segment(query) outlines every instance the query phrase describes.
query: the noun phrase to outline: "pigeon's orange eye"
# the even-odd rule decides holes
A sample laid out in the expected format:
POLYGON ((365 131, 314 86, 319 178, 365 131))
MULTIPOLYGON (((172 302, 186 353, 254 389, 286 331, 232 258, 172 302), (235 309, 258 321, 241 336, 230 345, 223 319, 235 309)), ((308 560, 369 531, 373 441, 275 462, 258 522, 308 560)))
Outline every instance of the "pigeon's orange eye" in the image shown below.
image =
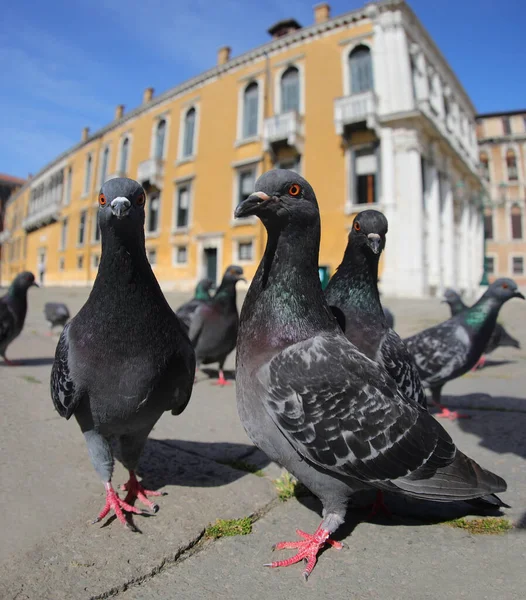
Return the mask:
POLYGON ((355 221, 354 226, 354 228, 356 231, 360 231, 361 230, 361 226, 360 226, 359 222, 355 221))
POLYGON ((136 203, 139 206, 141 206, 145 204, 145 194, 143 193, 137 198, 136 203))
POLYGON ((503 283, 502 286, 502 288, 507 289, 509 287, 507 283, 503 283))
POLYGON ((292 184, 294 185, 291 185, 288 192, 291 196, 295 197, 299 195, 301 191, 301 187, 297 184, 292 184))
POLYGON ((105 206, 107 202, 105 195, 101 193, 100 195, 99 193, 99 205, 101 206, 105 206))

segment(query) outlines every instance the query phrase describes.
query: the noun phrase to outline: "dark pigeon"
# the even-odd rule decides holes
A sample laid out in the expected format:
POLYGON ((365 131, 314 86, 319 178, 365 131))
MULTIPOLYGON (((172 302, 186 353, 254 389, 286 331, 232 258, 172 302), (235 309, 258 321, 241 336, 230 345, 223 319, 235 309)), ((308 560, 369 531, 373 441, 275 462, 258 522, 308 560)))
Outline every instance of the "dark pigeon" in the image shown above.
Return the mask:
POLYGON ((189 330, 192 319, 196 311, 201 305, 210 301, 211 299, 210 290, 213 288, 214 284, 211 280, 206 278, 199 281, 196 287, 194 297, 189 301, 180 306, 176 311, 176 314, 189 330))
POLYGON ((504 303, 512 298, 525 298, 518 290, 516 283, 512 279, 502 278, 492 283, 477 303, 444 322, 405 339, 406 346, 413 355, 424 386, 431 388, 432 402, 442 410, 438 416, 454 419, 462 415, 451 411, 440 404, 442 387, 449 381, 463 375, 475 366, 485 349, 494 329, 500 309, 504 303))
POLYGON ((384 315, 386 322, 387 326, 391 329, 394 329, 394 324, 395 322, 394 315, 390 309, 384 306, 383 309, 384 315))
MULTIPOLYGON (((473 368, 473 370, 483 367, 486 361, 486 356, 495 350, 499 347, 513 347, 519 349, 521 348, 520 342, 509 334, 501 324, 497 322, 489 340, 480 359, 473 368)), ((451 315, 455 316, 464 310, 468 308, 464 303, 460 295, 449 287, 444 293, 444 300, 449 306, 451 311, 451 315)))
POLYGON ((54 405, 59 414, 67 419, 74 415, 85 437, 92 462, 106 489, 106 504, 96 520, 100 521, 113 509, 119 520, 130 527, 122 511, 136 513, 143 512, 129 504, 136 498, 155 511, 159 508, 148 499, 147 495, 162 495, 144 489, 135 474, 144 445, 151 430, 165 410, 180 415, 190 400, 195 370, 195 355, 183 326, 168 304, 151 269, 145 250, 144 226, 146 193, 137 182, 126 178, 114 178, 104 184, 99 195, 99 217, 102 245, 100 266, 89 298, 76 316, 65 326, 58 343, 51 375, 51 394, 54 405), (111 483, 114 459, 110 442, 113 438, 119 442, 122 461, 131 476, 124 488, 128 493, 124 501, 118 496, 111 483))
POLYGON ((32 286, 39 287, 35 280, 34 275, 30 272, 26 271, 17 275, 9 287, 7 292, 0 300, 0 354, 3 358, 5 363, 10 366, 20 363, 16 361, 10 361, 6 356, 6 352, 8 347, 11 343, 21 332, 23 328, 27 312, 27 291, 32 286))
POLYGON ((325 295, 332 310, 344 325, 343 329, 347 338, 367 357, 383 366, 396 383, 399 390, 406 396, 426 407, 425 393, 414 361, 398 334, 388 324, 381 304, 378 286, 378 266, 381 253, 385 247, 388 222, 383 214, 375 210, 364 210, 356 216, 348 238, 348 242, 343 259, 325 290, 325 295))
POLYGON ((307 563, 304 573, 307 577, 314 567, 319 550, 326 544, 341 548, 330 536, 344 521, 349 496, 361 489, 390 490, 414 497, 444 502, 490 496, 488 501, 501 506, 501 501, 492 494, 507 489, 504 480, 482 468, 458 450, 445 430, 420 404, 400 394, 395 382, 381 366, 364 355, 343 334, 326 301, 318 275, 318 258, 320 239, 320 218, 315 194, 308 182, 294 172, 275 169, 258 178, 255 192, 237 207, 235 217, 257 215, 265 225, 268 235, 265 252, 242 307, 236 357, 236 391, 240 418, 251 440, 272 459, 287 469, 319 497, 323 505, 323 521, 313 535, 298 530, 302 541, 279 543, 275 549, 296 548, 298 553, 292 558, 271 563, 271 567, 286 566, 305 559, 307 563))
POLYGON ((202 364, 219 363, 219 376, 216 383, 223 386, 228 384, 224 376, 223 369, 227 357, 236 347, 239 319, 236 294, 236 285, 239 280, 247 281, 243 276, 243 268, 232 264, 226 269, 220 286, 211 301, 200 306, 195 313, 190 326, 189 336, 195 350, 198 369, 202 364))
POLYGON ((50 324, 50 330, 49 334, 51 335, 52 331, 55 326, 60 326, 64 327, 67 322, 70 318, 70 313, 67 306, 63 303, 47 302, 49 303, 45 303, 44 310, 44 314, 46 319, 50 324))

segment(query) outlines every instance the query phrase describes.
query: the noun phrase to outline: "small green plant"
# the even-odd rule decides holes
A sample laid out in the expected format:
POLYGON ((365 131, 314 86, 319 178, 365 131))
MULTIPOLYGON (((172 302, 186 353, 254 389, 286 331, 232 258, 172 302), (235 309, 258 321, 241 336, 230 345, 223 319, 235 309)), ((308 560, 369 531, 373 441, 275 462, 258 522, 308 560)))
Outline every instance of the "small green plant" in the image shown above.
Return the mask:
POLYGON ((23 375, 20 377, 29 383, 42 383, 41 380, 38 379, 30 375, 23 375))
POLYGON ((447 525, 465 530, 473 534, 502 534, 507 532, 512 529, 512 524, 507 518, 486 517, 484 518, 471 519, 461 518, 452 520, 445 523, 447 525))
POLYGON ((293 497, 298 497, 304 495, 308 490, 295 478, 288 472, 284 471, 282 475, 278 479, 274 480, 274 484, 278 493, 278 497, 281 501, 285 501, 293 497))
POLYGON ((247 472, 255 475, 259 477, 264 477, 264 472, 255 465, 251 463, 241 460, 232 460, 230 461, 217 461, 221 464, 229 466, 235 469, 247 472))
POLYGON ((205 531, 205 535, 207 538, 216 539, 223 537, 228 537, 240 535, 249 535, 252 531, 252 526, 253 522, 252 517, 244 517, 244 518, 228 520, 221 519, 217 519, 215 523, 209 526, 205 531))

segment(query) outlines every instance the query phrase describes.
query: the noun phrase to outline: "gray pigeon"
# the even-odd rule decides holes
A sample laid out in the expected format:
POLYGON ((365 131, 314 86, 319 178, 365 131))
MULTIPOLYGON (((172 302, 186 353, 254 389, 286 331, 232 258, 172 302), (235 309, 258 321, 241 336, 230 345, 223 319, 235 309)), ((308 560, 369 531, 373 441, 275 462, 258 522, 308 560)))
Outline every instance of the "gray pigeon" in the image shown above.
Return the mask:
POLYGON ((44 314, 46 319, 50 324, 50 328, 49 335, 51 335, 52 331, 55 326, 65 326, 70 317, 70 314, 68 308, 64 303, 59 303, 49 302, 45 303, 44 310, 44 314))
POLYGON ((315 194, 308 182, 292 171, 276 169, 263 174, 256 183, 256 191, 237 207, 235 217, 259 216, 268 233, 265 253, 248 292, 241 312, 236 361, 236 391, 240 418, 251 440, 272 459, 287 469, 319 497, 323 505, 323 521, 313 535, 298 530, 301 541, 279 543, 275 549, 296 548, 297 555, 271 563, 270 567, 287 566, 304 559, 308 562, 303 573, 307 577, 314 567, 318 552, 326 544, 341 548, 330 536, 344 521, 349 496, 361 489, 389 490, 415 497, 444 502, 484 497, 493 504, 503 504, 493 493, 507 489, 504 480, 482 468, 458 450, 443 427, 416 401, 402 396, 395 382, 381 366, 364 355, 345 337, 327 303, 318 277, 318 258, 320 238, 320 218, 315 194))
POLYGON ((30 272, 26 271, 17 275, 9 287, 7 292, 0 300, 0 354, 9 367, 20 363, 16 361, 10 361, 6 356, 6 352, 8 347, 11 343, 21 332, 23 328, 27 312, 27 291, 32 286, 39 287, 35 280, 35 276, 30 272))
POLYGON ((194 297, 189 301, 180 306, 176 311, 176 314, 189 330, 191 321, 196 311, 201 305, 210 301, 211 299, 210 291, 215 284, 209 279, 206 278, 199 281, 196 287, 194 297))
POLYGON ((511 298, 525 298, 518 290, 516 283, 512 279, 502 278, 492 283, 476 304, 444 322, 414 335, 404 340, 409 350, 414 356, 423 384, 431 389, 432 402, 442 410, 437 416, 454 419, 464 415, 452 411, 441 405, 441 390, 445 383, 463 375, 475 366, 485 349, 495 327, 499 311, 503 304, 511 298))
MULTIPOLYGON (((486 356, 499 347, 513 347, 519 349, 521 348, 519 341, 509 334, 501 324, 497 322, 494 329, 481 357, 472 370, 476 370, 483 367, 486 361, 486 356)), ((455 316, 464 310, 468 308, 464 303, 458 293, 449 288, 444 291, 444 300, 450 307, 451 315, 455 316)))
POLYGON ((228 384, 223 372, 223 367, 227 357, 236 347, 239 318, 237 307, 236 288, 237 281, 247 281, 243 276, 243 269, 233 264, 226 269, 220 286, 211 301, 200 306, 195 313, 190 326, 189 337, 195 349, 197 365, 198 369, 202 364, 219 363, 219 377, 216 383, 223 386, 228 384))
POLYGON ((151 430, 164 411, 180 414, 190 400, 195 370, 195 355, 183 326, 168 304, 151 269, 145 250, 144 226, 146 197, 143 188, 135 181, 125 178, 114 178, 103 184, 99 196, 99 217, 102 245, 100 266, 89 298, 76 316, 65 326, 58 343, 51 375, 51 394, 54 405, 59 414, 67 419, 74 415, 85 437, 91 460, 106 489, 106 503, 95 522, 100 521, 113 509, 118 519, 131 528, 122 511, 137 513, 143 512, 130 504, 136 497, 156 513, 158 508, 146 496, 162 494, 145 490, 138 481, 135 473, 143 447, 151 430), (110 439, 118 440, 123 464, 129 471, 130 478, 124 488, 128 493, 123 502, 112 486, 113 458, 110 439))
POLYGON ((336 317, 344 324, 343 329, 347 338, 366 356, 382 365, 395 381, 399 390, 406 396, 426 407, 425 393, 414 361, 398 334, 387 324, 378 289, 378 266, 381 253, 385 247, 388 224, 386 217, 377 210, 366 210, 359 213, 354 219, 343 259, 325 290, 325 295, 330 306, 334 313, 342 313, 336 317))

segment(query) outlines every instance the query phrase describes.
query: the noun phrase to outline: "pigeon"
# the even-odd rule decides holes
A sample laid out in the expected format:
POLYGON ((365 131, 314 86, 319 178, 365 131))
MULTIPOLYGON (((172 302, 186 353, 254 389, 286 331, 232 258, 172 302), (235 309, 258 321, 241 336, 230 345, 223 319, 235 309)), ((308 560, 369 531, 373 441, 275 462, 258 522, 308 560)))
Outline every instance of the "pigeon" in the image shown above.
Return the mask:
MULTIPOLYGON (((497 322, 494 329, 481 357, 472 370, 476 370, 483 367, 486 361, 486 356, 499 347, 512 347, 520 349, 520 342, 511 336, 500 323, 497 322)), ((450 307, 452 317, 468 308, 462 300, 460 294, 449 288, 444 291, 444 302, 448 303, 450 307)))
POLYGON ((84 435, 91 461, 106 489, 106 504, 94 522, 102 520, 112 509, 120 522, 132 530, 136 529, 123 513, 145 513, 131 504, 135 497, 155 513, 159 507, 147 498, 163 494, 145 489, 136 476, 136 469, 148 435, 165 410, 179 415, 188 404, 192 392, 195 369, 195 355, 183 325, 168 304, 152 271, 146 255, 144 229, 146 194, 140 184, 128 178, 115 178, 104 183, 98 196, 102 251, 99 269, 89 297, 79 312, 63 329, 57 347, 50 380, 52 402, 57 412, 67 419, 74 415, 84 435), (110 440, 119 441, 121 460, 129 472, 129 481, 121 488, 129 493, 123 501, 112 486, 114 458, 110 440))
POLYGON ((176 311, 176 314, 189 330, 192 319, 196 311, 203 303, 207 303, 211 299, 210 292, 214 285, 213 281, 205 278, 199 281, 196 287, 194 298, 180 306, 176 311))
POLYGON ((493 504, 503 505, 495 493, 506 490, 506 481, 481 467, 457 449, 446 430, 417 401, 402 396, 395 382, 381 365, 367 357, 346 338, 328 305, 318 277, 318 258, 320 239, 320 215, 314 191, 307 181, 293 171, 276 169, 263 174, 256 183, 254 193, 236 207, 235 217, 259 216, 267 231, 267 246, 242 306, 236 356, 236 392, 239 415, 247 434, 257 446, 319 497, 323 505, 323 520, 313 535, 299 530, 300 541, 278 543, 274 549, 294 548, 297 552, 294 557, 269 563, 269 567, 284 567, 305 559, 304 577, 308 577, 315 566, 318 552, 326 543, 338 549, 343 545, 329 537, 344 522, 348 498, 361 489, 389 490, 413 497, 445 502, 483 497, 493 504))
POLYGON ((203 304, 196 310, 190 326, 189 336, 196 352, 197 369, 203 364, 219 362, 219 376, 216 384, 222 386, 229 384, 224 376, 223 367, 227 357, 236 347, 239 319, 236 298, 236 285, 239 280, 246 281, 243 275, 243 268, 231 264, 225 271, 221 284, 213 298, 210 302, 203 304))
POLYGON ((432 401, 441 411, 437 416, 453 419, 463 416, 442 406, 440 402, 442 386, 449 381, 463 375, 474 367, 484 351, 495 327, 499 311, 503 304, 512 298, 524 298, 513 279, 501 278, 493 282, 477 303, 448 320, 405 339, 406 346, 413 355, 424 386, 431 388, 432 401))
POLYGON ((11 343, 21 332, 23 328, 27 311, 27 291, 31 286, 39 287, 35 280, 33 273, 26 271, 17 275, 9 287, 7 292, 0 300, 0 354, 3 358, 6 365, 11 366, 19 364, 17 361, 12 361, 7 358, 6 353, 8 347, 11 343))
POLYGON ((348 242, 343 259, 325 290, 325 295, 330 306, 339 321, 344 324, 343 330, 347 338, 364 354, 384 367, 396 383, 401 392, 426 408, 426 396, 414 360, 397 333, 388 325, 380 300, 378 285, 378 266, 381 253, 385 247, 388 224, 386 217, 377 210, 364 210, 356 216, 348 237, 348 242))
POLYGON ((44 314, 46 319, 50 324, 50 328, 49 335, 51 335, 54 327, 58 325, 61 326, 65 326, 70 317, 69 311, 67 307, 64 303, 59 303, 49 302, 44 305, 44 314))

